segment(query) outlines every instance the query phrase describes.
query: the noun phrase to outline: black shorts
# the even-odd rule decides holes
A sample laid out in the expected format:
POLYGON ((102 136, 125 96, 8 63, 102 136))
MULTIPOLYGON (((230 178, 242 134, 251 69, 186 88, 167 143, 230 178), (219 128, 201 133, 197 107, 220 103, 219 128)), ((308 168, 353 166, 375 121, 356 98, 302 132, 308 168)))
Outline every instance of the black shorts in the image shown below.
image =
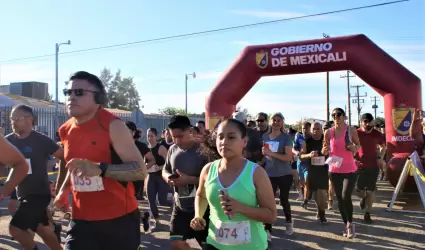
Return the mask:
POLYGON ((10 199, 13 200, 17 200, 18 198, 17 197, 17 193, 16 189, 14 189, 10 196, 10 199))
POLYGON ((319 189, 326 190, 330 189, 329 188, 329 178, 328 169, 327 165, 323 166, 310 166, 309 169, 308 181, 310 190, 315 191, 319 189))
POLYGON ((291 166, 293 170, 297 170, 297 161, 293 161, 291 164, 291 166))
POLYGON ((68 228, 65 247, 64 250, 118 250, 136 250, 139 248, 141 239, 140 220, 140 212, 138 209, 133 212, 123 216, 114 219, 99 221, 71 220, 68 228))
POLYGON ((194 238, 196 239, 200 246, 206 245, 206 240, 208 235, 209 215, 209 209, 207 209, 203 218, 207 221, 206 229, 202 231, 194 231, 190 226, 190 221, 194 218, 195 212, 189 212, 183 211, 175 206, 174 205, 171 217, 170 226, 170 240, 178 240, 183 241, 194 238))
POLYGON ((380 171, 379 167, 371 167, 369 168, 358 168, 357 173, 358 173, 357 186, 357 190, 362 190, 375 191, 376 189, 376 185, 378 176, 380 171))
POLYGON ((36 230, 40 223, 45 226, 49 226, 49 220, 47 214, 47 210, 51 199, 51 195, 32 195, 18 200, 18 205, 16 210, 10 222, 11 225, 16 227, 22 230, 26 230, 31 229, 34 233, 36 230))

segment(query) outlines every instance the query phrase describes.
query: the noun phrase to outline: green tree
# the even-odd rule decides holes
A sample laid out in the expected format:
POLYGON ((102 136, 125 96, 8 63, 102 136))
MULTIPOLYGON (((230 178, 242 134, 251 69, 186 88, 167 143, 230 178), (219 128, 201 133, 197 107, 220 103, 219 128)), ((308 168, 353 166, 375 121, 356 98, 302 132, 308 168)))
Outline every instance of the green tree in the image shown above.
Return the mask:
POLYGON ((241 107, 242 106, 237 106, 235 112, 240 112, 244 113, 245 116, 248 121, 251 120, 255 119, 255 117, 250 114, 248 110, 248 109, 241 107))
POLYGON ((375 124, 380 127, 384 127, 385 125, 385 121, 383 117, 379 117, 379 116, 375 118, 375 124))
POLYGON ((185 115, 186 113, 185 114, 185 109, 181 108, 171 107, 166 107, 164 108, 159 110, 159 111, 161 114, 170 115, 185 115))
POLYGON ((119 69, 115 74, 115 75, 111 73, 110 69, 105 68, 101 71, 100 78, 106 89, 107 95, 108 100, 107 107, 110 108, 125 110, 133 110, 139 108, 140 97, 135 84, 132 77, 121 77, 121 72, 119 69))

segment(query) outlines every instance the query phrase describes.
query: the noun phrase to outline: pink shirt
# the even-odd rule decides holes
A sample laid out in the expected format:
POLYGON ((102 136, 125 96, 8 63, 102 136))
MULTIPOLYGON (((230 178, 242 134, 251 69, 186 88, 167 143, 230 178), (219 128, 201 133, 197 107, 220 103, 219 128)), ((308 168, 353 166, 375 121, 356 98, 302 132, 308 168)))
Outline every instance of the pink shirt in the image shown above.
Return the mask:
POLYGON ((336 156, 342 158, 343 160, 340 168, 339 168, 335 166, 329 166, 329 172, 334 173, 352 173, 356 171, 357 167, 355 163, 354 157, 352 152, 347 150, 345 144, 345 135, 347 131, 348 127, 346 124, 344 127, 344 132, 340 135, 339 139, 335 137, 335 127, 331 127, 330 140, 330 156, 336 156))

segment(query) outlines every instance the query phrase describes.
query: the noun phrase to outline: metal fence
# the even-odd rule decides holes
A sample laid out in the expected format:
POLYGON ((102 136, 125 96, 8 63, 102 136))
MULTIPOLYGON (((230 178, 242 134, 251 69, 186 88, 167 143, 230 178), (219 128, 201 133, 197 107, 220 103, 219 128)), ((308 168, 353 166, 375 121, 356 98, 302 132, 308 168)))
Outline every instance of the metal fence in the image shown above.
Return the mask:
MULTIPOLYGON (((108 110, 118 116, 125 121, 133 121, 137 126, 145 131, 152 126, 157 129, 159 133, 166 128, 171 117, 170 115, 144 114, 139 109, 132 112, 119 110, 108 110)), ((56 132, 58 128, 55 125, 55 121, 56 113, 54 108, 32 108, 35 116, 35 129, 40 132, 46 133, 50 138, 55 139, 56 132)), ((10 114, 13 107, 11 106, 0 107, 0 126, 5 128, 5 134, 11 133, 12 129, 10 121, 10 114)), ((60 109, 58 112, 58 119, 60 125, 66 122, 69 118, 64 109, 60 109)), ((197 117, 195 118, 190 118, 191 122, 194 126, 196 122, 205 119, 202 117, 197 117)), ((144 134, 141 141, 145 141, 146 136, 144 134)))

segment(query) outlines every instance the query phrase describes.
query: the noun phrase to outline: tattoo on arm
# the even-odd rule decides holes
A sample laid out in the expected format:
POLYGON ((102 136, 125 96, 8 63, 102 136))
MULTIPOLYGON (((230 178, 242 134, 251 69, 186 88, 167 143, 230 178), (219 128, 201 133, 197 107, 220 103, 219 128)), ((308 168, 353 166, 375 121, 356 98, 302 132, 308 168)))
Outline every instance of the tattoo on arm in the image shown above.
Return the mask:
POLYGON ((140 162, 136 161, 132 162, 131 162, 119 164, 107 164, 108 166, 107 171, 106 169, 105 177, 109 177, 119 181, 129 182, 131 181, 144 180, 145 176, 142 168, 140 162))

